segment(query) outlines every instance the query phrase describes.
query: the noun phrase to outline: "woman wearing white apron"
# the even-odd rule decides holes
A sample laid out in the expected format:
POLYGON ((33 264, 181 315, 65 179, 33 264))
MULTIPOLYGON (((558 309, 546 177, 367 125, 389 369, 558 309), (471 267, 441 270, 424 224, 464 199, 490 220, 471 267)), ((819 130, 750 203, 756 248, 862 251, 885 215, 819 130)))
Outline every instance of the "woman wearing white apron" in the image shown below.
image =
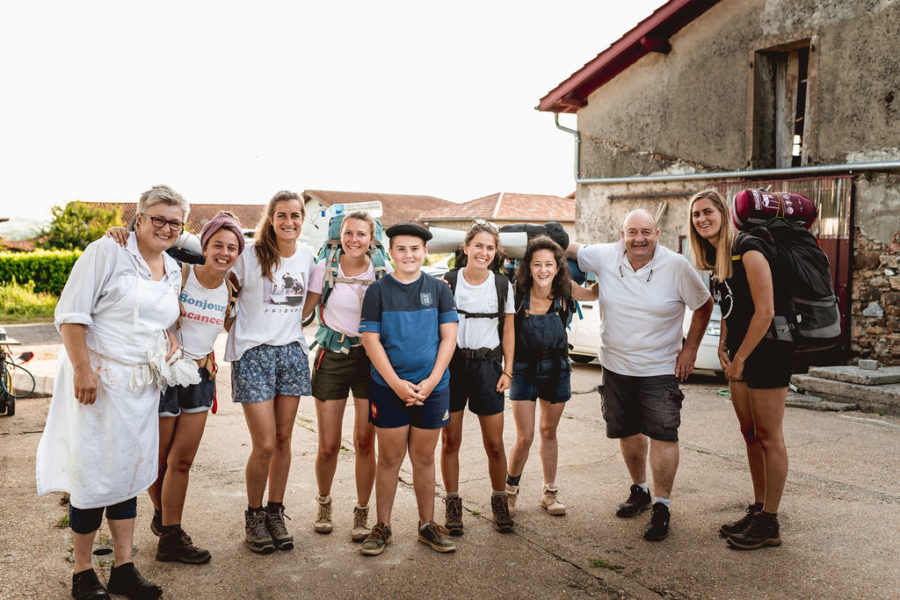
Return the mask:
POLYGON ((166 330, 179 316, 178 298, 181 276, 177 263, 164 252, 179 236, 189 209, 183 197, 166 186, 157 186, 140 196, 135 232, 129 236, 125 249, 108 237, 91 243, 75 264, 56 308, 55 321, 64 343, 58 362, 53 399, 37 455, 37 484, 39 496, 54 491, 68 492, 75 559, 72 592, 75 598, 103 599, 109 597, 92 568, 92 545, 105 509, 114 544, 115 565, 108 581, 108 591, 135 599, 156 599, 163 593, 159 586, 142 578, 133 565, 132 550, 137 495, 149 488, 157 476, 159 386, 150 366, 149 353, 168 335, 170 347, 169 358, 179 346, 166 330))

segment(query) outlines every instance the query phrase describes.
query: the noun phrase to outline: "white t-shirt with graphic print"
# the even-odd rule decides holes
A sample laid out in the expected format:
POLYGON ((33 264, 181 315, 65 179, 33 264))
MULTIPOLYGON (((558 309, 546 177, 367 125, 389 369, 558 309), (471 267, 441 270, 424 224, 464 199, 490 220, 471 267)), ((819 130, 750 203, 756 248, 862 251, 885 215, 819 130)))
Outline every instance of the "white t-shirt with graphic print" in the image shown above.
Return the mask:
POLYGON ((281 259, 270 278, 263 276, 253 243, 248 242, 233 269, 241 286, 238 302, 237 317, 230 331, 226 347, 225 360, 230 362, 238 360, 249 349, 263 344, 277 346, 298 342, 307 353, 308 345, 302 332, 302 311, 308 288, 308 279, 314 265, 314 255, 310 248, 299 244, 293 256, 281 259))
MULTIPOLYGON (((228 291, 225 282, 215 289, 207 289, 197 279, 192 266, 179 298, 184 310, 180 329, 174 324, 171 329, 182 349, 185 358, 198 360, 211 353, 217 336, 224 330, 224 321, 228 298, 228 291)), ((230 316, 236 316, 234 308, 230 316)))

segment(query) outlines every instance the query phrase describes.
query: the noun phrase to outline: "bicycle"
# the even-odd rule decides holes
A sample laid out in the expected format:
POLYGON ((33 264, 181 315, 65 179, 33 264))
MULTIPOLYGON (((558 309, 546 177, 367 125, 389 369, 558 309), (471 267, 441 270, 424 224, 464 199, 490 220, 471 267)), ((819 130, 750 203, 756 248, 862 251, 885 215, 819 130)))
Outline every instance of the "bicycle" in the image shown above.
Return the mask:
POLYGON ((19 342, 10 338, 0 341, 0 415, 9 417, 15 415, 15 404, 17 399, 26 398, 34 392, 36 383, 33 374, 27 369, 23 365, 33 358, 33 352, 24 352, 14 358, 10 346, 19 344, 19 342), (16 391, 13 384, 14 376, 17 372, 22 373, 28 382, 30 379, 30 386, 26 383, 27 391, 16 391))

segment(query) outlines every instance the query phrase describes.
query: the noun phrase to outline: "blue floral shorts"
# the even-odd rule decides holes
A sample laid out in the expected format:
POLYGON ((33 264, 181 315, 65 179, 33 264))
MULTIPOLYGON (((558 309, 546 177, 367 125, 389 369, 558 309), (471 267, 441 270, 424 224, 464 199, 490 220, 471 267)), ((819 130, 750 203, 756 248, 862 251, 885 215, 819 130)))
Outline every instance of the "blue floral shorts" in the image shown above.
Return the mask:
POLYGON ((232 362, 232 393, 234 402, 245 403, 256 403, 271 400, 277 395, 300 396, 311 396, 310 373, 308 355, 298 341, 282 346, 259 345, 246 351, 239 360, 232 362))

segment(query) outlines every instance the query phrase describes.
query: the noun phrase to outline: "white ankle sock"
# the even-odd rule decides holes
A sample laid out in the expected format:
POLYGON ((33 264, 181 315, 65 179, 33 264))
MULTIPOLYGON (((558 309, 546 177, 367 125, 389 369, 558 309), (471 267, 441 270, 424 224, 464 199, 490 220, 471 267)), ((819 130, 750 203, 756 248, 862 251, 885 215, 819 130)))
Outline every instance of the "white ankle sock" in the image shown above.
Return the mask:
POLYGON ((649 489, 647 483, 645 482, 641 482, 643 483, 635 484, 637 485, 645 492, 649 493, 649 489))
POLYGON ((654 499, 654 503, 661 503, 665 505, 668 510, 670 507, 670 499, 666 498, 659 497, 655 497, 654 499))

